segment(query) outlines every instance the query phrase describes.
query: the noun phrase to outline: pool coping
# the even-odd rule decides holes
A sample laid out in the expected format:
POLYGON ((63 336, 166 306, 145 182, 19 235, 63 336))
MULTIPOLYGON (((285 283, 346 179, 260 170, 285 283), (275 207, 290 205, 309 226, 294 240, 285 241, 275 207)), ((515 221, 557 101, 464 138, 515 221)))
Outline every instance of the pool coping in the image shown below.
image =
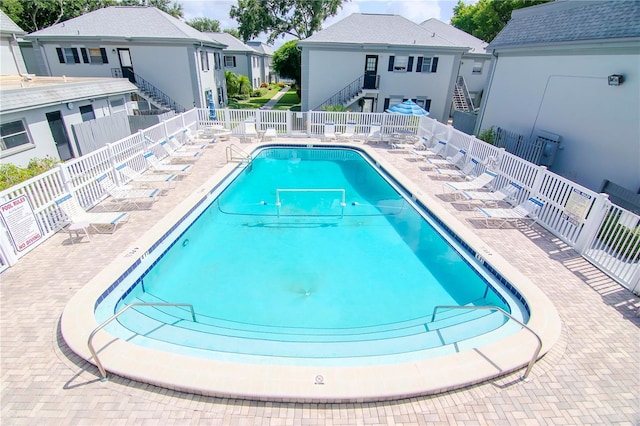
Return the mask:
MULTIPOLYGON (((109 373, 172 389, 213 396, 279 401, 312 402, 361 402, 399 399, 418 395, 435 394, 470 385, 507 374, 528 364, 536 347, 536 342, 529 332, 522 330, 498 342, 451 355, 392 364, 360 366, 304 366, 258 365, 197 358, 145 348, 122 341, 103 330, 93 340, 101 361, 109 373), (181 369, 169 369, 166 365, 181 365, 181 369)), ((83 358, 93 362, 87 344, 88 337, 97 326, 93 310, 97 299, 109 284, 114 282, 162 236, 220 182, 238 166, 235 162, 226 165, 178 205, 149 231, 73 296, 65 308, 61 321, 62 335, 71 349, 83 358)), ((362 151, 387 172, 418 201, 426 206, 448 227, 459 236, 490 265, 509 281, 516 283, 519 291, 526 298, 530 312, 528 326, 538 334, 543 344, 540 357, 547 353, 560 337, 560 319, 554 305, 531 281, 510 265, 508 261, 494 252, 465 225, 460 222, 367 145, 311 143, 315 146, 341 146, 362 151)), ((272 142, 253 146, 253 152, 264 147, 301 145, 297 144, 272 142)))

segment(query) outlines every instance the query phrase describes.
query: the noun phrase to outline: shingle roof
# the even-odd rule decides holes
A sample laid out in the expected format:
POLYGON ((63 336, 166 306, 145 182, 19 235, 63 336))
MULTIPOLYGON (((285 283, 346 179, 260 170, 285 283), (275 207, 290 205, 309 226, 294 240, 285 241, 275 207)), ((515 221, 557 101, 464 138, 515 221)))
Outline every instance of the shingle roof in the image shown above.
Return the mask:
POLYGON ((248 52, 256 54, 259 53, 252 48, 246 45, 241 41, 236 38, 230 34, 224 33, 206 32, 205 35, 211 38, 211 39, 227 46, 224 50, 233 51, 248 52))
POLYGON ((453 26, 434 18, 430 18, 419 25, 427 31, 433 32, 458 46, 471 48, 471 53, 486 53, 487 43, 453 26))
POLYGON ((435 47, 457 47, 454 43, 431 31, 427 31, 419 25, 399 15, 369 14, 354 13, 346 18, 311 36, 298 43, 303 46, 318 43, 347 44, 374 44, 408 46, 413 45, 435 47))
POLYGON ((492 49, 510 46, 523 46, 554 43, 640 37, 640 1, 612 1, 557 1, 514 11, 509 22, 490 44, 488 49, 492 49))
POLYGON ((254 49, 259 52, 264 54, 268 56, 273 56, 274 52, 271 46, 270 46, 263 42, 259 41, 247 41, 246 44, 254 49))
POLYGON ((5 113, 51 105, 94 98, 100 98, 113 95, 136 92, 138 88, 126 79, 120 78, 94 78, 40 77, 36 76, 26 81, 17 76, 1 76, 2 90, 0 90, 0 112, 5 113))
POLYGON ((195 41, 215 45, 219 44, 189 25, 154 7, 114 6, 96 10, 80 16, 29 34, 24 38, 69 37, 104 37, 140 39, 183 40, 187 42, 195 41))
POLYGON ((3 12, 0 9, 0 33, 5 34, 13 34, 20 35, 27 33, 19 27, 16 23, 3 12))

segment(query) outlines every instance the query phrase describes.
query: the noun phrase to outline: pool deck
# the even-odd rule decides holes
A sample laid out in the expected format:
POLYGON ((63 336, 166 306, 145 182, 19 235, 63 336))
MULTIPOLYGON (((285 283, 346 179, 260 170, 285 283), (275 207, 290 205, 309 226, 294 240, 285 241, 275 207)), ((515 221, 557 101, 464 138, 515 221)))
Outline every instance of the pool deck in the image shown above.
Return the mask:
MULTIPOLYGON (((59 232, 0 275, 0 357, 2 424, 139 424, 318 425, 536 424, 640 424, 639 364, 640 340, 640 299, 601 272, 551 234, 536 226, 506 226, 500 229, 486 227, 482 221, 472 221, 476 215, 443 195, 441 181, 431 179, 423 164, 406 151, 389 150, 386 144, 372 145, 374 151, 448 211, 453 214, 493 250, 506 259, 539 287, 555 304, 562 322, 560 341, 534 366, 529 383, 520 381, 518 372, 469 388, 437 395, 374 403, 325 404, 264 402, 200 396, 173 391, 118 377, 102 383, 97 378, 97 369, 70 351, 59 333, 60 316, 68 300, 106 265, 130 247, 179 203, 225 166, 225 146, 232 143, 249 152, 254 148, 231 137, 230 142, 219 142, 208 147, 189 175, 149 210, 132 211, 131 219, 113 234, 91 234, 91 242, 85 236, 70 243, 68 232, 59 232)), ((317 139, 279 139, 280 142, 318 143, 317 139)))

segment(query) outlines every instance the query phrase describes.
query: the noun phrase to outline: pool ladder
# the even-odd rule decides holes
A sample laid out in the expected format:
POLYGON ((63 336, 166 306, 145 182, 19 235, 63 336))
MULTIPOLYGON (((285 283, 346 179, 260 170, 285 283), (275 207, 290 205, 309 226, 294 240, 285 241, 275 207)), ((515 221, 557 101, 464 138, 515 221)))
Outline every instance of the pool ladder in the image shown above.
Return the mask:
POLYGON ((498 311, 521 326, 530 333, 533 334, 537 341, 537 347, 525 371, 520 377, 524 381, 528 381, 528 376, 532 369, 538 357, 542 346, 542 342, 538 334, 526 325, 501 308, 494 306, 487 305, 479 306, 455 306, 439 305, 434 307, 431 322, 434 322, 436 314, 438 309, 479 310, 487 310, 498 311))
POLYGON ((245 152, 245 151, 233 144, 229 144, 225 149, 225 155, 227 163, 239 160, 243 164, 248 164, 251 160, 251 155, 245 152))
POLYGON ((133 307, 146 306, 175 306, 173 307, 182 306, 189 307, 189 308, 193 322, 196 322, 195 313, 192 305, 185 303, 134 303, 124 307, 124 308, 113 315, 93 330, 88 339, 88 344, 89 350, 101 375, 101 381, 107 381, 107 373, 99 359, 98 355, 93 346, 93 339, 96 334, 119 316, 133 307))

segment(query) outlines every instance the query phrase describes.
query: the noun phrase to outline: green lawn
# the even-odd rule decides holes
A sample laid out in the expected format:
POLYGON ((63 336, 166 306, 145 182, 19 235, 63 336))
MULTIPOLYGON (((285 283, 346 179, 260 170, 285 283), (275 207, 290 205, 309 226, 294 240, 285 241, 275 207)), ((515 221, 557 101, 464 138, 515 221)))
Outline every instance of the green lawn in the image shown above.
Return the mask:
POLYGON ((300 111, 300 101, 296 93, 296 89, 292 87, 292 88, 280 98, 278 102, 273 108, 273 110, 287 110, 300 111))
POLYGON ((252 97, 247 100, 241 100, 229 99, 228 108, 233 109, 256 109, 261 107, 273 97, 281 89, 276 87, 275 89, 269 89, 265 95, 261 97, 252 98, 252 97))

